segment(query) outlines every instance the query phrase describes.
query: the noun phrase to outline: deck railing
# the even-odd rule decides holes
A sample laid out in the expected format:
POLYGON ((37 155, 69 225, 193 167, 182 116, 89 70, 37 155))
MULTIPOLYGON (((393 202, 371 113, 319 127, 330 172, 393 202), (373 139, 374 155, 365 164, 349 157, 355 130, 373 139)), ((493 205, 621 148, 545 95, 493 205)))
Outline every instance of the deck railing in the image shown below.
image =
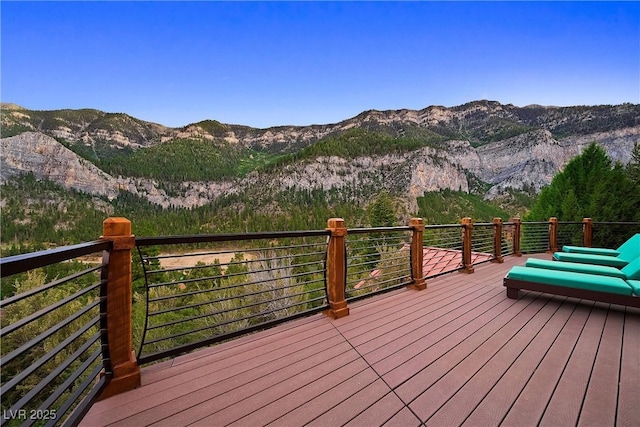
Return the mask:
POLYGON ((538 253, 542 253, 550 251, 550 243, 552 232, 551 221, 539 221, 537 222, 525 222, 521 223, 521 237, 520 246, 521 252, 525 254, 538 253))
POLYGON ((411 285, 413 281, 411 266, 411 251, 412 227, 388 227, 384 228, 347 229, 346 248, 346 289, 346 301, 351 302, 375 294, 411 285))
POLYGON ((522 222, 517 218, 504 223, 499 218, 490 223, 474 223, 467 217, 458 224, 425 226, 420 218, 413 218, 407 226, 347 230, 343 219, 330 219, 325 230, 292 232, 156 237, 133 237, 130 222, 123 218, 110 218, 104 222, 103 235, 99 241, 0 259, 1 278, 16 284, 16 294, 1 301, 2 339, 2 425, 22 424, 76 425, 94 400, 140 386, 140 364, 171 356, 296 318, 322 311, 334 318, 348 315, 351 301, 402 287, 425 290, 429 278, 453 271, 472 273, 479 262, 501 262, 504 256, 550 251, 568 243, 599 244, 607 236, 613 248, 640 230, 640 223, 559 222, 553 218, 545 222, 522 222), (132 300, 144 304, 144 318, 138 355, 133 351, 132 332, 133 319, 132 300), (142 301, 132 289, 132 262, 140 267, 144 278, 142 301), (54 265, 69 273, 51 279, 45 285, 40 268, 54 265))
POLYGON ((566 245, 583 246, 585 241, 584 226, 584 222, 572 221, 561 222, 555 221, 552 225, 556 230, 556 234, 555 241, 552 241, 551 246, 551 250, 555 252, 555 251, 559 250, 566 245))
POLYGON ((330 234, 327 230, 314 231, 138 238, 136 243, 143 266, 146 289, 146 319, 138 355, 138 363, 145 363, 191 350, 271 326, 280 322, 316 313, 328 309, 326 289, 326 271, 327 239, 330 234), (181 246, 195 244, 199 249, 186 252, 181 246), (162 255, 149 255, 160 252, 157 248, 162 248, 162 255))
POLYGON ((637 222, 593 222, 589 219, 585 219, 584 232, 584 245, 591 247, 609 247, 614 248, 618 247, 634 233, 640 232, 640 228, 637 222))
POLYGON ((2 426, 37 423, 52 424, 63 418, 72 424, 81 419, 112 377, 107 330, 107 292, 109 257, 112 246, 109 241, 96 241, 47 251, 16 256, 8 263, 2 265, 2 278, 13 276, 17 294, 0 302, 2 328, 0 334, 2 341, 2 426), (56 277, 46 283, 45 275, 33 269, 62 262, 67 264, 58 271, 66 273, 64 277, 56 277), (80 257, 103 252, 102 261, 87 268, 87 264, 71 261, 80 257))

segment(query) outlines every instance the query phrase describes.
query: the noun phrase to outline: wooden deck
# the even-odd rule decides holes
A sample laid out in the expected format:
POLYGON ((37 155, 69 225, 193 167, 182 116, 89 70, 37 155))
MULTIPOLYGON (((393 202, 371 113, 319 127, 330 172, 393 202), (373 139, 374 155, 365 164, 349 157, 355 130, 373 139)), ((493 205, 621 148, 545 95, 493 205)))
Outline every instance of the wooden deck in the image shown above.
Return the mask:
POLYGON ((429 281, 427 291, 402 290, 352 304, 349 316, 333 321, 320 314, 142 369, 143 387, 96 403, 81 425, 92 426, 194 425, 353 426, 417 426, 422 424, 437 426, 547 425, 640 426, 640 310, 529 292, 517 300, 508 300, 501 280, 512 265, 523 264, 525 258, 506 257, 504 264, 482 264, 473 274, 451 273, 429 281))

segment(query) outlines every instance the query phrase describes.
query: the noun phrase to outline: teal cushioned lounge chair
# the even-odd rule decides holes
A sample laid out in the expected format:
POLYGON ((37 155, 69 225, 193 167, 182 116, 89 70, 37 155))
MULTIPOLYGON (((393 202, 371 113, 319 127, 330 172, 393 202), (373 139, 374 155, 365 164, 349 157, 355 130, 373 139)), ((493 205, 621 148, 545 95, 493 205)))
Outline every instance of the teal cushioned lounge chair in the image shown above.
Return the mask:
POLYGON ((514 299, 518 298, 519 290, 524 289, 540 292, 623 305, 631 306, 640 308, 640 281, 632 280, 626 281, 622 278, 596 274, 591 274, 531 267, 513 266, 504 279, 504 285, 507 289, 507 296, 514 299))
POLYGON ((640 256, 622 268, 620 269, 614 267, 592 264, 586 264, 570 262, 555 261, 533 258, 527 259, 525 267, 540 268, 551 270, 567 271, 579 273, 602 275, 620 278, 624 280, 640 280, 640 256))
POLYGON ((601 265, 618 268, 622 268, 640 256, 640 233, 636 234, 614 251, 618 254, 614 256, 594 253, 562 252, 558 252, 554 253, 553 258, 559 261, 579 263, 601 265))
POLYGON ((566 245, 562 247, 562 252, 579 253, 595 255, 616 256, 620 255, 621 251, 625 252, 629 248, 633 248, 634 243, 640 239, 640 233, 636 233, 635 235, 631 237, 621 245, 618 249, 600 248, 596 248, 580 246, 574 246, 566 245))

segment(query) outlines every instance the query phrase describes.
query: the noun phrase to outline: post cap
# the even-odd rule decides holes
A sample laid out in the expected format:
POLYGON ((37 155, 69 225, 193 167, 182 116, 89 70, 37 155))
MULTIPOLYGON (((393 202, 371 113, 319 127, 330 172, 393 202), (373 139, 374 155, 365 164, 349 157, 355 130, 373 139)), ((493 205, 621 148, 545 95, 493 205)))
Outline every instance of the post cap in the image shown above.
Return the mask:
POLYGON ((103 220, 103 231, 102 235, 105 237, 114 236, 130 236, 132 233, 131 221, 123 217, 111 217, 103 220))
POLYGON ((330 229, 337 228, 345 228, 345 223, 344 219, 340 218, 329 218, 327 222, 327 228, 332 228, 330 229))

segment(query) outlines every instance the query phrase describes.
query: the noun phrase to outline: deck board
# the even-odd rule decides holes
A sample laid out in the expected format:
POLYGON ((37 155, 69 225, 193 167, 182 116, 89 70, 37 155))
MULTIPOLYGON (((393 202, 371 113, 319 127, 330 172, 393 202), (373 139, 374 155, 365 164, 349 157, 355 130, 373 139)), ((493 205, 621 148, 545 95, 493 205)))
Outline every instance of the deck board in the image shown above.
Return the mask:
POLYGON ((464 384, 457 390, 428 422, 437 425, 461 425, 484 397, 488 390, 492 390, 497 383, 507 370, 509 366, 504 363, 505 360, 518 360, 520 355, 531 345, 537 345, 536 338, 542 330, 558 311, 561 302, 549 301, 540 311, 539 315, 520 328, 511 338, 504 337, 497 343, 485 342, 487 349, 500 345, 499 350, 495 352, 481 368, 477 369, 481 362, 471 354, 465 361, 470 366, 465 369, 461 365, 447 375, 457 375, 464 384))
POLYGON ((396 348, 403 346, 405 342, 409 343, 415 341, 416 335, 421 335, 446 322, 448 318, 452 318, 455 313, 460 314, 487 298, 499 292, 499 290, 491 289, 477 289, 470 292, 461 292, 458 299, 454 296, 437 301, 438 303, 414 311, 412 316, 406 316, 401 319, 387 322, 390 324, 370 330, 349 341, 363 354, 369 355, 368 359, 372 363, 384 357, 380 350, 386 345, 391 344, 396 348), (377 353, 374 357, 372 353, 377 353), (464 304, 464 307, 459 304, 464 304))
POLYGON ((607 314, 601 307, 606 304, 596 303, 593 308, 556 388, 541 420, 540 425, 546 426, 571 425, 576 425, 578 420, 587 387, 602 333, 607 314))
POLYGON ((597 353, 592 373, 592 379, 589 383, 578 422, 578 425, 590 426, 611 425, 615 423, 617 399, 617 390, 619 379, 624 311, 609 310, 607 316, 597 353))
POLYGON ((188 425, 358 426, 479 425, 605 425, 637 426, 640 419, 640 365, 637 360, 640 347, 640 310, 525 291, 518 300, 508 299, 501 280, 512 265, 523 265, 527 257, 505 257, 505 263, 486 263, 475 267, 475 274, 452 273, 428 280, 426 291, 404 289, 351 303, 349 316, 334 320, 318 314, 143 368, 141 388, 96 403, 81 423, 86 426, 131 425, 177 426, 188 425))
MULTIPOLYGON (((423 421, 430 419, 450 398, 454 396, 469 379, 478 373, 481 367, 491 359, 505 344, 510 341, 534 314, 540 314, 547 306, 541 297, 515 315, 499 328, 501 321, 493 321, 489 323, 478 332, 470 336, 453 350, 440 359, 444 363, 425 369, 429 376, 421 375, 418 381, 411 381, 414 389, 421 386, 427 389, 420 394, 411 402, 410 406, 423 421), (430 381, 445 372, 437 381, 430 381), (446 372, 442 370, 441 366, 447 366, 446 372)), ((443 408, 443 417, 448 417, 449 411, 443 408)), ((452 421, 445 421, 440 425, 452 425, 452 421)))
POLYGON ((559 335, 572 313, 572 310, 563 309, 557 311, 535 337, 518 356, 512 364, 507 363, 510 359, 497 359, 498 365, 506 370, 486 395, 484 385, 480 382, 474 385, 473 378, 468 386, 470 393, 476 392, 480 401, 462 424, 470 426, 480 426, 499 425, 524 388, 559 335))
MULTIPOLYGON (((358 426, 367 427, 374 425, 379 425, 383 422, 391 421, 397 414, 405 408, 404 403, 399 399, 395 393, 389 391, 389 392, 366 408, 355 417, 346 423, 346 425, 354 427, 358 426)), ((419 419, 415 418, 415 422, 419 423, 419 419)), ((390 390, 388 386, 386 390, 390 390)), ((409 425, 407 423, 403 425, 409 425)))
MULTIPOLYGON (((182 425, 188 422, 194 422, 207 417, 213 412, 223 420, 235 421, 234 416, 242 417, 250 410, 256 410, 283 396, 286 396, 317 378, 326 376, 337 381, 339 377, 327 375, 341 370, 346 371, 352 368, 354 363, 360 367, 365 368, 365 364, 359 362, 357 356, 345 342, 323 351, 302 359, 296 363, 291 362, 286 368, 258 378, 241 378, 230 391, 219 390, 218 384, 214 383, 206 388, 195 393, 188 394, 186 399, 175 400, 169 405, 164 405, 154 410, 154 416, 160 418, 159 409, 169 415, 176 414, 165 420, 167 425, 182 425)), ((130 420, 134 425, 139 421, 145 421, 144 417, 130 420)))
MULTIPOLYGON (((402 410, 397 413, 390 419, 383 424, 382 425, 386 427, 406 427, 419 426, 423 424, 418 417, 414 414, 405 406, 402 410)), ((374 425, 380 425, 378 421, 378 423, 369 424, 369 426, 374 425)))
POLYGON ((618 392, 618 409, 616 419, 617 426, 638 426, 640 418, 640 364, 638 360, 640 352, 640 309, 636 308, 626 308, 623 337, 619 391, 618 392))
MULTIPOLYGON (((235 398, 233 404, 222 411, 198 420, 197 425, 209 426, 219 423, 226 425, 241 421, 235 425, 252 425, 268 423, 277 418, 319 396, 324 391, 335 388, 344 382, 350 380, 355 377, 354 381, 362 380, 362 376, 368 374, 374 376, 373 372, 367 371, 367 365, 363 360, 356 357, 353 352, 343 353, 343 358, 331 359, 317 365, 289 380, 274 385, 265 393, 256 393, 249 398, 235 398), (354 359, 346 363, 350 358, 354 359)), ((344 396, 337 393, 336 399, 341 400, 344 396)), ((173 422, 165 425, 177 425, 173 422)))
POLYGON ((507 324, 529 305, 523 306, 512 301, 503 300, 490 310, 475 318, 425 351, 414 356, 409 360, 383 376, 396 390, 400 397, 407 401, 413 401, 416 397, 442 377, 499 330, 502 326, 507 324))
MULTIPOLYGON (((373 370, 367 371, 374 373, 376 380, 362 388, 363 384, 357 385, 353 385, 358 391, 349 396, 344 398, 339 404, 335 405, 336 400, 333 395, 339 390, 332 390, 327 392, 325 401, 327 403, 322 414, 307 424, 314 426, 327 426, 340 425, 353 419, 376 402, 381 400, 391 392, 390 388, 377 376, 373 370)), ((292 422, 292 419, 284 418, 278 421, 277 425, 307 425, 306 419, 303 423, 292 422)), ((400 409, 401 406, 394 408, 384 408, 381 404, 375 407, 381 414, 386 409, 400 409)), ((404 406, 398 398, 395 403, 404 406)), ((383 401, 393 403, 388 400, 383 401)), ((386 414, 389 416, 393 414, 386 414)))
MULTIPOLYGON (((427 351, 431 351, 434 355, 439 347, 447 349, 450 342, 456 338, 456 334, 464 334, 461 329, 478 318, 478 313, 496 306, 496 304, 504 302, 501 290, 494 290, 480 296, 468 307, 458 307, 447 312, 432 322, 428 323, 413 331, 409 331, 396 339, 391 339, 379 347, 366 354, 367 359, 380 374, 385 374, 395 369, 406 369, 411 373, 413 369, 410 364, 412 359, 427 351), (447 338, 448 342, 440 342, 447 338), (406 362, 407 366, 403 366, 406 362)), ((417 363, 422 366, 422 361, 417 363)))
POLYGON ((212 363, 208 370, 206 365, 198 367, 192 371, 183 372, 182 366, 175 370, 180 373, 144 387, 146 392, 122 402, 116 415, 104 410, 104 417, 112 422, 119 419, 123 419, 135 414, 142 408, 152 406, 153 417, 159 417, 163 413, 188 404, 192 400, 207 396, 213 397, 217 394, 229 393, 252 378, 254 387, 270 379, 269 375, 285 379, 289 371, 303 371, 317 361, 322 361, 323 357, 330 357, 340 351, 347 351, 351 348, 332 330, 319 335, 316 339, 310 338, 296 342, 277 350, 264 354, 262 358, 225 358, 219 363, 212 363), (293 364, 290 358, 292 353, 297 353, 297 357, 303 361, 298 364, 293 364))
POLYGON ((439 309, 441 310, 450 305, 459 305, 459 298, 464 298, 468 301, 474 294, 483 291, 470 288, 466 288, 455 294, 448 293, 443 296, 439 295, 430 295, 429 301, 424 301, 416 294, 414 300, 402 301, 400 305, 402 309, 398 311, 398 302, 392 301, 387 303, 389 307, 385 312, 374 313, 375 319, 370 320, 355 328, 346 329, 338 325, 337 327, 341 332, 354 346, 358 346, 366 342, 386 333, 404 329, 421 320, 424 315, 439 309))
POLYGON ((579 304, 575 308, 569 320, 539 365, 503 420, 504 425, 534 425, 538 424, 552 395, 579 336, 588 318, 591 308, 590 304, 579 304))

